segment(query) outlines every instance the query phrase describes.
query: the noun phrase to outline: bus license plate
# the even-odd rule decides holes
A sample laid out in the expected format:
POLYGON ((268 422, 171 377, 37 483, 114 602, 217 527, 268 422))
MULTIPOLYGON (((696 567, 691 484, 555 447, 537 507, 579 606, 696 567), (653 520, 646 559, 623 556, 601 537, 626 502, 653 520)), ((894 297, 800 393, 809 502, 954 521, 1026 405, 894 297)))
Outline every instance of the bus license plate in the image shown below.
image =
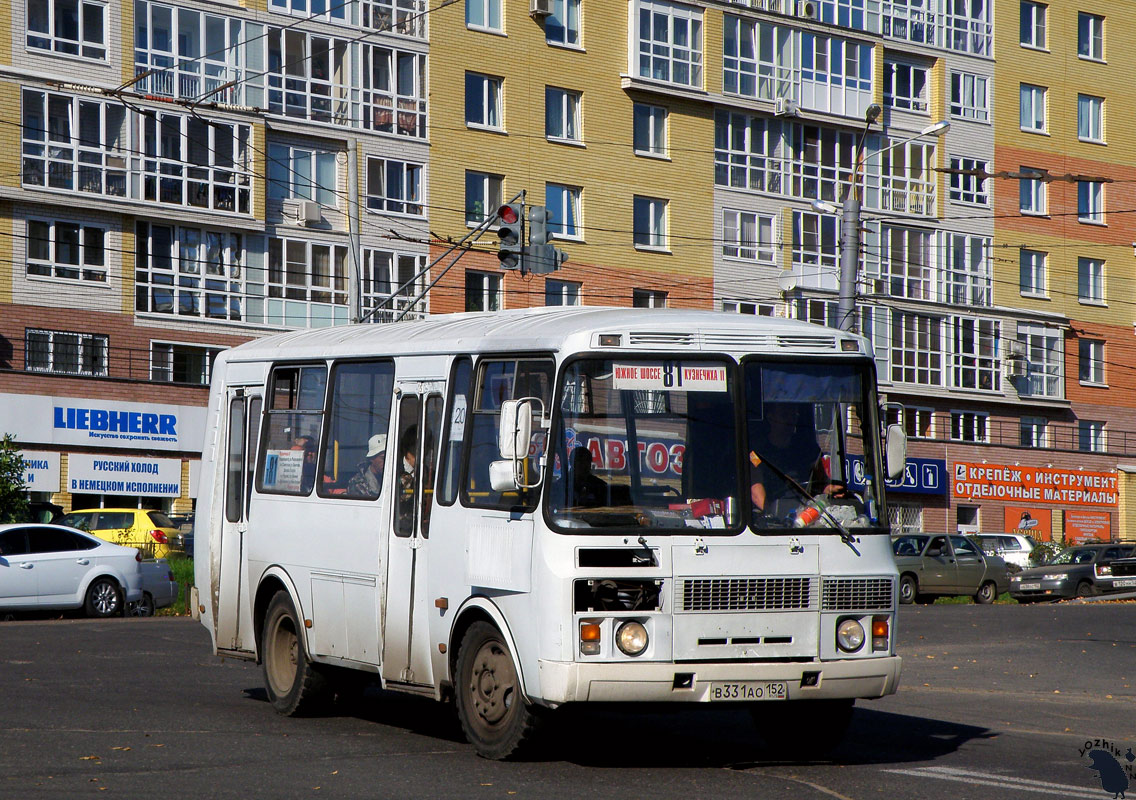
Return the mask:
POLYGON ((770 682, 744 681, 729 683, 711 683, 709 697, 710 701, 746 701, 787 700, 787 684, 783 682, 770 682))
POLYGON ((1041 586, 1040 582, 1036 582, 1034 583, 1022 583, 1020 587, 1022 591, 1023 590, 1040 590, 1041 586))
POLYGON ((1113 581, 1113 587, 1136 587, 1136 579, 1129 578, 1131 579, 1118 579, 1113 581))

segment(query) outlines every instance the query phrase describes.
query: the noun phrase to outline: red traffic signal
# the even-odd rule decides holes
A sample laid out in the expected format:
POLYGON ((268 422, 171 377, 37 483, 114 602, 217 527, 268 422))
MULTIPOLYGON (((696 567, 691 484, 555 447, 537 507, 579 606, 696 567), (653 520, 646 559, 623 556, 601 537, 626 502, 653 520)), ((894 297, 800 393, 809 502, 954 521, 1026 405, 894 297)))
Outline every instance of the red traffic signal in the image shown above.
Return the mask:
POLYGON ((498 216, 503 223, 508 224, 515 224, 518 220, 518 212, 516 204, 504 204, 498 210, 498 216))

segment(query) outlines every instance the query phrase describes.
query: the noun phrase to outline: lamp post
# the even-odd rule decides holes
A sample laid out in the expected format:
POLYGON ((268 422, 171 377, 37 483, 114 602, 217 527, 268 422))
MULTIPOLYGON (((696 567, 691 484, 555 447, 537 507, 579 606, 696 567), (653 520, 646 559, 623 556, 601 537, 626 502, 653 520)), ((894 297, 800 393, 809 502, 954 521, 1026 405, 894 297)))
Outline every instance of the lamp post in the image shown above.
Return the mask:
MULTIPOLYGON (((946 131, 950 126, 950 121, 943 120, 926 127, 913 136, 898 141, 868 155, 863 155, 863 145, 872 123, 879 118, 882 108, 877 104, 870 104, 865 114, 865 124, 856 148, 852 178, 841 207, 840 263, 837 322, 840 330, 855 332, 857 328, 855 297, 857 275, 859 270, 861 235, 861 168, 864 161, 894 148, 926 136, 937 135, 946 131)), ((816 210, 828 213, 834 213, 838 210, 830 204, 815 200, 812 205, 816 210)))

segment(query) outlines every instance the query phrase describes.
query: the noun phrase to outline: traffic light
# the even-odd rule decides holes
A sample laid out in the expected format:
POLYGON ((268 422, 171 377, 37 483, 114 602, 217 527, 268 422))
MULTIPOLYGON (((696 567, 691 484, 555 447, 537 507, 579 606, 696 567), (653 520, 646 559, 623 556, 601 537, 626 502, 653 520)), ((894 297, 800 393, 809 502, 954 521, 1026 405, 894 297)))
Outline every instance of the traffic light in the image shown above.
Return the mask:
POLYGON ((526 252, 526 269, 533 274, 548 274, 558 269, 563 261, 567 259, 568 254, 549 243, 550 237, 549 225, 552 221, 552 214, 546 206, 529 208, 529 246, 526 252))
POLYGON ((501 224, 498 230, 499 246, 498 257, 502 268, 509 270, 518 269, 522 267, 524 251, 524 206, 519 203, 510 203, 501 206, 496 213, 501 224))
POLYGON ((549 240, 548 222, 551 215, 547 207, 541 206, 535 206, 529 209, 529 245, 533 247, 541 246, 547 244, 549 240))

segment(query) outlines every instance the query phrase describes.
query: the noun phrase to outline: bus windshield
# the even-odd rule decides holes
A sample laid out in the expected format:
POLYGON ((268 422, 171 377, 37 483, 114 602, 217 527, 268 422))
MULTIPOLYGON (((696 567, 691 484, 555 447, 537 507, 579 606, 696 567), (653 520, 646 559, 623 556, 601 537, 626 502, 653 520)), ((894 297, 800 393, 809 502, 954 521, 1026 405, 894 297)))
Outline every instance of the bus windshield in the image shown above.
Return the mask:
POLYGON ((843 362, 812 363, 746 361, 743 365, 745 388, 745 453, 753 528, 759 532, 804 528, 848 530, 879 527, 882 483, 877 474, 878 436, 874 432, 874 404, 870 403, 870 382, 866 364, 843 362))
POLYGON ((733 528, 740 523, 737 417, 736 367, 723 360, 647 360, 620 358, 583 358, 567 364, 549 449, 549 517, 560 528, 713 529, 733 528))

